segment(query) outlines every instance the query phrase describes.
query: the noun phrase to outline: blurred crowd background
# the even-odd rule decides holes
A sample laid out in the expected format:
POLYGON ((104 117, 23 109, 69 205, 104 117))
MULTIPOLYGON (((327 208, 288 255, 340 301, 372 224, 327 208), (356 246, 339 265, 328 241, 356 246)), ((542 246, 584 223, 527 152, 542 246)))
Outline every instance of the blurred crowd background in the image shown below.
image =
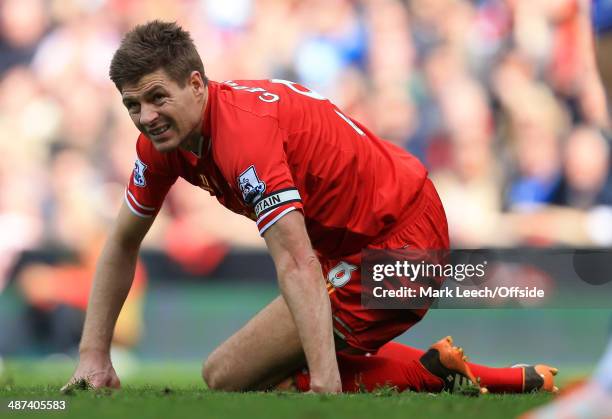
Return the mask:
MULTIPOLYGON (((154 19, 175 20, 190 31, 201 54, 208 77, 214 80, 280 78, 299 82, 330 98, 346 113, 421 158, 437 186, 448 214, 452 245, 457 248, 496 246, 610 246, 612 242, 612 190, 606 101, 595 66, 588 0, 4 0, 0 2, 0 292, 14 278, 29 301, 44 306, 52 288, 57 293, 59 279, 65 281, 59 298, 81 308, 104 234, 118 209, 134 163, 137 134, 108 75, 109 62, 124 33, 137 24, 154 19), (40 264, 21 269, 15 279, 14 267, 23 251, 56 248, 76 255, 77 264, 57 272, 56 267, 40 264)), ((233 248, 264 248, 253 223, 224 209, 203 192, 179 181, 173 189, 143 247, 162 252, 188 271, 205 274, 233 248)))

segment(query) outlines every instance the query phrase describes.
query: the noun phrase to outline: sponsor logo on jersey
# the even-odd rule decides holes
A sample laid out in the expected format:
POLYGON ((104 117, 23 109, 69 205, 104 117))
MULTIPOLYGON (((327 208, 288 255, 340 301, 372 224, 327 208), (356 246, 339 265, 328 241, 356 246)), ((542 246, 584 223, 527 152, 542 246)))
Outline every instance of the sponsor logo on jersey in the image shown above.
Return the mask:
POLYGON ((262 199, 255 205, 254 210, 257 217, 274 209, 284 204, 292 202, 300 201, 301 199, 300 195, 297 189, 293 188, 277 191, 267 196, 262 199))
POLYGON ((263 195, 266 189, 266 184, 259 179, 254 165, 252 165, 238 176, 238 185, 242 194, 244 202, 251 205, 257 202, 263 195))
POLYGON ((352 272, 358 269, 358 267, 354 265, 342 261, 329 271, 327 276, 330 283, 336 288, 342 287, 348 283, 351 277, 352 272))
POLYGON ((146 185, 145 172, 148 166, 138 159, 136 159, 133 173, 133 177, 134 185, 140 187, 145 187, 146 185))

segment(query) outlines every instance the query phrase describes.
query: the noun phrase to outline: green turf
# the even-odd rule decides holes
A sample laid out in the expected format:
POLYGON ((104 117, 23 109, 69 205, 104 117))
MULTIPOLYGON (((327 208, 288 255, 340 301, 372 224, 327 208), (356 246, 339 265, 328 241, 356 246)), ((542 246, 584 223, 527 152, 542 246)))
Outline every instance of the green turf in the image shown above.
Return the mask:
POLYGON ((240 394, 218 393, 203 390, 199 387, 184 387, 170 388, 157 385, 138 387, 126 386, 123 390, 116 392, 80 392, 73 396, 63 397, 59 396, 55 387, 16 387, 0 390, 0 400, 3 405, 0 409, 0 416, 7 413, 22 417, 40 417, 44 414, 55 417, 84 418, 125 418, 132 417, 179 418, 200 417, 229 419, 236 418, 332 418, 336 419, 349 418, 441 418, 512 418, 534 406, 544 403, 549 397, 541 395, 505 396, 491 396, 472 398, 444 394, 436 395, 408 393, 379 395, 365 394, 326 396, 280 393, 256 393, 240 394), (47 413, 38 411, 12 412, 7 410, 8 400, 46 400, 57 399, 66 400, 66 411, 47 413))
POLYGON ((123 389, 119 391, 75 391, 69 395, 62 395, 58 390, 70 373, 72 364, 65 362, 35 362, 19 361, 6 363, 4 374, 0 378, 0 417, 107 418, 189 418, 194 417, 230 419, 237 418, 302 418, 306 419, 329 418, 337 419, 380 418, 513 418, 531 408, 550 400, 550 396, 543 394, 519 395, 490 395, 478 397, 470 397, 446 394, 397 393, 389 390, 382 390, 375 394, 349 394, 334 396, 327 396, 287 393, 255 393, 235 394, 206 391, 199 378, 199 367, 196 363, 150 364, 142 365, 123 379, 123 389), (52 412, 27 410, 18 412, 7 408, 10 400, 66 400, 66 410, 52 412))

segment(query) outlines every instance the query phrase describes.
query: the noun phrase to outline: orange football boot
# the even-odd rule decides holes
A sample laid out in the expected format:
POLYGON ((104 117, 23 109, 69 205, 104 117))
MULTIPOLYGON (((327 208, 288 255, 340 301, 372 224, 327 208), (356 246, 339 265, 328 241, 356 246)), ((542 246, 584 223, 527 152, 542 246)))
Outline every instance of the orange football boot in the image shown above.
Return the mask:
POLYGON ((448 336, 433 344, 425 354, 420 359, 421 364, 430 372, 440 378, 444 381, 444 390, 451 392, 456 392, 466 385, 472 385, 478 388, 480 394, 485 394, 489 392, 485 387, 481 387, 478 381, 470 369, 467 363, 467 359, 462 348, 453 345, 453 340, 451 336, 448 336))
POLYGON ((554 383, 554 378, 558 373, 558 369, 544 364, 529 365, 525 364, 518 364, 511 367, 514 368, 523 368, 523 392, 526 393, 537 391, 541 391, 553 393, 558 393, 559 391, 558 387, 554 383))

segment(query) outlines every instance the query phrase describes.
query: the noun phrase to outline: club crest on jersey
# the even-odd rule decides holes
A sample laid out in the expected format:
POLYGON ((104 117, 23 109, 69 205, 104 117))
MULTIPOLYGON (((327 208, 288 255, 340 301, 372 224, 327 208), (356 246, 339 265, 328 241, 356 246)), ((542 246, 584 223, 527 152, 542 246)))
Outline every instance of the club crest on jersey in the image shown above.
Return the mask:
POLYGON ((358 267, 354 265, 342 261, 329 271, 327 277, 328 281, 336 288, 342 287, 348 283, 351 277, 352 272, 358 269, 358 267))
POLYGON ((136 159, 135 164, 135 166, 133 172, 133 177, 134 185, 140 187, 145 187, 146 185, 146 180, 144 174, 147 168, 147 165, 142 162, 138 159, 136 159))
POLYGON ((266 184, 259 179, 254 165, 252 165, 238 176, 238 184, 244 200, 246 204, 254 204, 262 197, 266 189, 266 184))

